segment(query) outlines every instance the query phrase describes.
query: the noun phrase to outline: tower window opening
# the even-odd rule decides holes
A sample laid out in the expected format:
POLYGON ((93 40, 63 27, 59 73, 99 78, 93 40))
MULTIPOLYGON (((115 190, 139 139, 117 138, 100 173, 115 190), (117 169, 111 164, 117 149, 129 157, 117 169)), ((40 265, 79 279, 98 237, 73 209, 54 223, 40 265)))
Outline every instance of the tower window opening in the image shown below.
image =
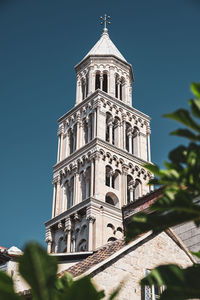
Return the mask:
POLYGON ((107 74, 103 74, 103 91, 107 92, 107 74))
POLYGON ((110 196, 106 196, 106 203, 108 203, 112 205, 114 205, 114 201, 113 200, 110 196))
POLYGON ((111 187, 112 183, 112 174, 111 176, 112 168, 110 166, 106 166, 106 171, 105 169, 106 173, 106 177, 105 180, 106 186, 107 186, 111 187))
POLYGON ((118 77, 116 77, 115 80, 115 97, 118 98, 118 77))
POLYGON ((88 96, 88 92, 89 80, 88 76, 87 74, 86 81, 86 98, 88 96))
POLYGON ((95 85, 95 90, 100 89, 100 74, 96 74, 95 85))
POLYGON ((72 130, 70 130, 69 135, 70 150, 70 154, 73 153, 74 145, 74 140, 72 130))
POLYGON ((120 81, 120 94, 119 97, 121 101, 122 99, 122 83, 120 81))
POLYGON ((84 100, 86 96, 86 83, 84 79, 83 78, 81 82, 82 96, 82 100, 84 100))

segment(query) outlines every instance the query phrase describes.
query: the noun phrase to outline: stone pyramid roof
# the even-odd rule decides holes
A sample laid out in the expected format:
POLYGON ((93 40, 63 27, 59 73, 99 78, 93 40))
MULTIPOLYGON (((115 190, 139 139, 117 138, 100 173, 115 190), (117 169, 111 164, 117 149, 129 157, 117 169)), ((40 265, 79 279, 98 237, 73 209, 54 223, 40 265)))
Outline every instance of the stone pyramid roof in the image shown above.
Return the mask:
POLYGON ((114 44, 111 40, 108 33, 107 29, 104 29, 103 33, 98 41, 93 47, 87 54, 84 58, 84 59, 91 55, 112 55, 126 62, 127 62, 126 60, 114 44))

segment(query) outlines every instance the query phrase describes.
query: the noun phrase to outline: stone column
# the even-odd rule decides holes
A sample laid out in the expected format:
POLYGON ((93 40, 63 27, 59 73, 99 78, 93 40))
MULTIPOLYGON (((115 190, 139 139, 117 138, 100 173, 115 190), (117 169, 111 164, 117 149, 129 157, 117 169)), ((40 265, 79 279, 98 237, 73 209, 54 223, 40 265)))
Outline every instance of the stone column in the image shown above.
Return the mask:
POLYGON ((80 148, 80 143, 81 145, 80 140, 80 134, 81 120, 80 114, 78 114, 77 117, 77 128, 76 132, 77 130, 76 135, 76 150, 80 148))
POLYGON ((120 99, 120 85, 121 83, 119 78, 117 81, 117 87, 118 95, 118 99, 120 99))
POLYGON ((122 183, 122 199, 123 203, 121 203, 121 207, 122 206, 127 204, 127 180, 128 166, 124 165, 122 168, 122 174, 123 178, 122 183))
POLYGON ((70 217, 69 217, 65 219, 65 227, 64 231, 66 235, 67 249, 66 253, 67 251, 68 253, 71 252, 71 221, 70 217))
POLYGON ((90 197, 92 197, 94 193, 94 160, 92 157, 91 162, 91 168, 90 183, 90 197))
POLYGON ((103 90, 103 73, 101 71, 100 76, 100 90, 103 90))
POLYGON ((130 192, 130 202, 133 202, 134 200, 134 188, 135 184, 134 180, 132 180, 129 185, 128 188, 130 192))
POLYGON ((95 218, 92 216, 90 216, 86 219, 88 219, 88 230, 89 228, 88 232, 89 230, 88 235, 88 251, 92 251, 93 249, 94 233, 93 227, 94 227, 95 218))
POLYGON ((126 117, 124 113, 122 116, 122 125, 123 135, 122 133, 123 139, 123 148, 125 151, 126 147, 126 117))
POLYGON ((88 121, 88 143, 91 139, 91 120, 89 116, 88 121))
POLYGON ((109 141, 112 145, 112 139, 113 135, 112 137, 112 131, 113 125, 112 120, 109 120, 108 124, 109 128, 109 141))
POLYGON ((147 134, 147 140, 148 154, 148 161, 151 162, 151 156, 150 141, 150 137, 151 131, 148 127, 147 134))
POLYGON ((73 203, 74 205, 78 204, 78 198, 79 194, 78 187, 78 173, 77 166, 75 166, 74 169, 74 190, 73 197, 74 195, 73 199, 73 203))
POLYGON ((60 174, 57 178, 57 188, 56 203, 56 210, 55 215, 57 216, 60 212, 60 181, 61 179, 60 174))
POLYGON ((133 154, 132 153, 132 133, 130 130, 128 133, 129 149, 129 153, 133 154))
POLYGON ((94 92, 93 85, 93 71, 92 73, 93 67, 89 67, 87 75, 88 77, 88 96, 94 92))
POLYGON ((96 107, 93 112, 93 138, 97 137, 96 136, 96 107))
POLYGON ((94 195, 98 195, 96 194, 99 193, 99 189, 98 187, 99 181, 98 183, 99 169, 99 165, 100 153, 98 152, 97 151, 94 155, 94 162, 95 166, 94 168, 95 172, 94 175, 94 195))
POLYGON ((77 80, 76 91, 76 105, 81 102, 81 83, 80 78, 81 77, 77 76, 77 80))
POLYGON ((52 235, 51 228, 47 228, 46 231, 46 236, 47 250, 48 253, 51 253, 52 249, 51 250, 52 246, 52 235))
POLYGON ((110 67, 109 82, 109 87, 108 92, 111 96, 115 97, 115 80, 114 71, 114 67, 112 66, 110 67))
POLYGON ((57 164, 60 160, 60 146, 61 140, 61 136, 59 133, 58 138, 58 144, 57 157, 57 164))

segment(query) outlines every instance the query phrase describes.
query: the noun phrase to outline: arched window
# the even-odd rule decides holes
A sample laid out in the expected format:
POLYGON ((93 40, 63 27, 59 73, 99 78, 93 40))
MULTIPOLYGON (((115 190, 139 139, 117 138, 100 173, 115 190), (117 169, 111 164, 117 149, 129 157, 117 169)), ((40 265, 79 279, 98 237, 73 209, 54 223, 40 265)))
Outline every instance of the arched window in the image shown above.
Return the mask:
POLYGON ((86 96, 86 83, 84 78, 82 78, 81 83, 82 96, 82 100, 84 100, 86 96))
POLYGON ((107 112, 106 115, 106 127, 105 125, 106 130, 105 134, 106 138, 106 141, 112 143, 113 145, 113 118, 111 114, 107 112))
POLYGON ((87 144, 88 142, 88 123, 85 119, 83 125, 83 134, 84 138, 83 141, 84 139, 84 144, 87 144))
POLYGON ((132 153, 132 148, 131 150, 132 146, 132 128, 130 124, 126 122, 126 150, 131 153, 132 153))
POLYGON ((105 171, 105 184, 110 187, 111 187, 112 181, 112 174, 111 176, 112 168, 110 166, 106 166, 105 171))
POLYGON ((134 200, 136 200, 142 196, 142 185, 140 180, 138 179, 136 179, 135 182, 134 198, 134 200))
POLYGON ((70 154, 73 153, 74 145, 74 139, 72 129, 70 129, 69 134, 69 142, 70 154))
POLYGON ((120 175, 120 171, 116 170, 112 177, 112 187, 115 189, 119 190, 119 185, 120 175))
POLYGON ((125 92, 125 80, 122 76, 121 83, 121 88, 120 95, 121 97, 120 98, 121 100, 125 100, 126 95, 125 97, 126 93, 125 92))
POLYGON ((85 239, 82 239, 79 243, 77 247, 77 251, 79 252, 83 252, 87 250, 87 243, 85 239))
POLYGON ((116 75, 115 80, 115 96, 117 99, 119 95, 118 94, 118 83, 119 79, 118 75, 116 75))
POLYGON ((130 203, 131 199, 130 188, 131 181, 133 180, 132 176, 128 175, 127 176, 127 203, 130 203))
POLYGON ((92 140, 92 114, 90 114, 88 120, 88 141, 92 140))
POLYGON ((107 84, 108 86, 107 81, 107 74, 104 73, 103 76, 103 91, 107 92, 107 84))
POLYGON ((138 150, 139 142, 139 131, 137 127, 134 127, 133 138, 133 153, 135 156, 139 156, 139 148, 138 150))
POLYGON ((98 73, 96 74, 95 83, 95 90, 100 89, 100 74, 98 73))
POLYGON ((110 192, 109 191, 106 195, 105 200, 105 202, 112 205, 117 207, 119 206, 119 202, 118 198, 114 193, 110 192))
POLYGON ((57 253, 63 253, 64 251, 65 249, 66 251, 66 242, 65 242, 63 237, 60 237, 58 243, 58 248, 57 253))
POLYGON ((122 82, 119 83, 120 87, 119 90, 120 92, 119 99, 122 100, 122 82))
POLYGON ((107 227, 112 229, 114 232, 115 228, 114 225, 110 223, 109 224, 108 222, 107 227))
POLYGON ((120 120, 117 116, 116 118, 115 116, 113 124, 113 128, 112 135, 113 135, 112 137, 112 141, 113 145, 119 146, 119 137, 120 139, 119 134, 120 126, 119 128, 120 120))
POLYGON ((112 242, 118 240, 114 237, 110 237, 107 241, 108 242, 112 242))
POLYGON ((81 200, 84 201, 82 200, 86 199, 86 186, 85 175, 83 171, 80 173, 81 188, 81 200))

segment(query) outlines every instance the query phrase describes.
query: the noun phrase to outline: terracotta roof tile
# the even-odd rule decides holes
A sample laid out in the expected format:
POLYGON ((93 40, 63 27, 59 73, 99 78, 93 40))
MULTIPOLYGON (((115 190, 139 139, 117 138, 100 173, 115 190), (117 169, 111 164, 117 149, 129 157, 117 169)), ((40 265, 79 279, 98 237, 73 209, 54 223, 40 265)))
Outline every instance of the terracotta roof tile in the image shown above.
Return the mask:
POLYGON ((125 243, 124 239, 120 239, 112 242, 109 242, 105 245, 97 249, 93 254, 82 261, 76 264, 64 271, 58 274, 58 277, 62 277, 63 276, 65 272, 69 272, 73 277, 76 277, 82 274, 99 263, 110 257, 112 255, 121 249, 125 244, 125 243))

